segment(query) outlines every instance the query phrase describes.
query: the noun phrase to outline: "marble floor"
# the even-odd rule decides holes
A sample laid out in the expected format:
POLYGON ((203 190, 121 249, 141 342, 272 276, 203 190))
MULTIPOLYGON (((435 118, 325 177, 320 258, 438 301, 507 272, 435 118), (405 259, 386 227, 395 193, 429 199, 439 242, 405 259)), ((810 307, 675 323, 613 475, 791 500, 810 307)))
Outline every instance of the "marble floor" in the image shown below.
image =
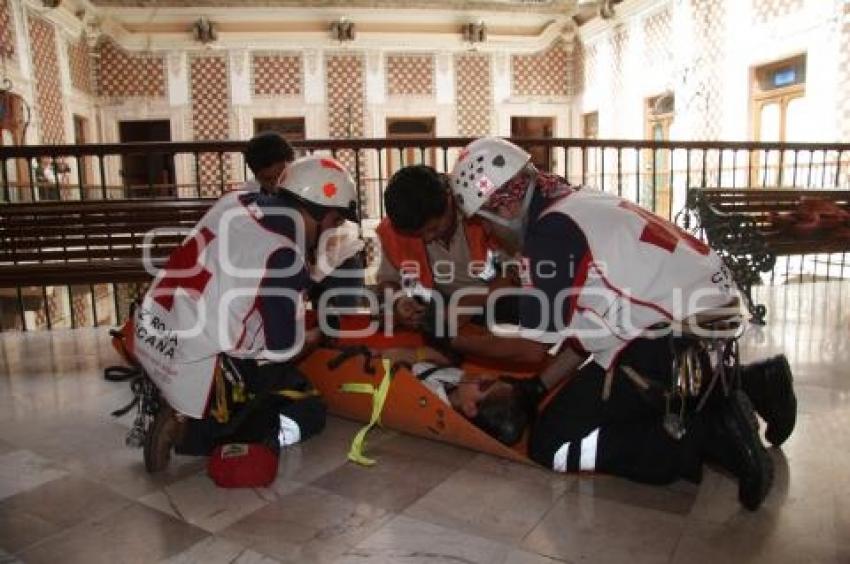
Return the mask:
POLYGON ((769 325, 745 336, 745 359, 786 351, 795 372, 800 412, 796 432, 781 450, 770 450, 776 467, 776 484, 762 509, 752 514, 738 506, 734 481, 710 470, 699 487, 683 482, 666 487, 643 486, 603 475, 560 475, 434 442, 379 430, 370 441, 370 453, 379 459, 376 467, 366 469, 345 462, 349 441, 360 425, 333 417, 324 435, 283 452, 278 480, 268 489, 218 490, 206 476, 204 460, 178 457, 165 474, 152 477, 143 470, 141 451, 123 446, 130 416, 117 420, 108 414, 130 397, 126 385, 104 382, 101 369, 117 362, 105 329, 0 334, 0 562, 96 563, 137 562, 452 562, 459 563, 630 562, 850 562, 850 285, 833 282, 762 288, 761 295, 769 307, 769 325))

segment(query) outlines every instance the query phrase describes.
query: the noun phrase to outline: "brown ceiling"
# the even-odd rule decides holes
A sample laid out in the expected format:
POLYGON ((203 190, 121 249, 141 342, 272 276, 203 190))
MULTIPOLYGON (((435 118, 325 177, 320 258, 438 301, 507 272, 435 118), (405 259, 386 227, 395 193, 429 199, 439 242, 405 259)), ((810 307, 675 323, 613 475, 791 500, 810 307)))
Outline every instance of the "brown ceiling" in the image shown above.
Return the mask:
POLYGON ((484 10, 495 12, 523 12, 572 14, 575 9, 575 0, 314 0, 310 1, 296 0, 91 0, 92 4, 102 7, 123 7, 146 8, 177 7, 182 8, 191 7, 276 8, 383 8, 397 10, 403 8, 419 9, 484 10))

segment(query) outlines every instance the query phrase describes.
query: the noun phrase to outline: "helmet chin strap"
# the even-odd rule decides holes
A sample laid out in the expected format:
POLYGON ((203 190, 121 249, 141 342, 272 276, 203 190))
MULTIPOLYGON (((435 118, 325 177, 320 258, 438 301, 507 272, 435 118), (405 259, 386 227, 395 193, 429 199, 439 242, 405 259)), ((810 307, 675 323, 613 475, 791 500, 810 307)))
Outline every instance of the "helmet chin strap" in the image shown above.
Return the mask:
POLYGON ((530 179, 526 192, 523 198, 521 208, 519 214, 513 218, 506 218, 487 210, 481 209, 476 213, 481 217, 505 228, 511 232, 517 238, 520 243, 524 242, 525 237, 529 220, 528 213, 533 197, 536 184, 536 173, 530 179))

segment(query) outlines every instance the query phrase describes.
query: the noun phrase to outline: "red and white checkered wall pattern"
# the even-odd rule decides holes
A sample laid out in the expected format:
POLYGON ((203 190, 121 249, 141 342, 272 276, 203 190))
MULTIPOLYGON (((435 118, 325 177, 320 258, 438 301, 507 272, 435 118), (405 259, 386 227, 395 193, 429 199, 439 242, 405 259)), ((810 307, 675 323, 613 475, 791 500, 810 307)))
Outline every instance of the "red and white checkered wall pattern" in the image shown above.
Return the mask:
MULTIPOLYGON (((221 55, 191 55, 189 67, 192 114, 192 125, 193 137, 195 141, 228 139, 230 135, 230 92, 227 58, 221 55)), ((218 154, 206 153, 200 156, 199 162, 200 192, 201 196, 216 196, 222 192, 222 184, 226 185, 230 179, 230 160, 227 154, 221 161, 218 154)))
POLYGON ((805 0, 752 0, 752 12, 753 22, 757 24, 767 23, 776 18, 786 16, 802 9, 805 0))
POLYGON ((252 91, 254 96, 300 96, 303 91, 303 57, 296 53, 268 53, 258 54, 254 53, 252 57, 252 91))
POLYGON ((64 106, 62 97, 61 78, 58 61, 56 32, 52 24, 33 14, 28 14, 28 30, 31 48, 32 64, 35 76, 36 104, 36 113, 38 117, 40 140, 42 144, 65 144, 64 116, 64 106))
MULTIPOLYGON (((365 58, 362 53, 336 53, 326 55, 325 64, 325 79, 328 119, 328 132, 330 138, 357 138, 365 135, 365 58)), ((356 175, 356 153, 351 150, 338 151, 336 156, 349 170, 352 175, 356 175)), ((360 195, 362 209, 368 209, 368 195, 364 189, 360 195)), ((364 165, 360 171, 360 182, 362 187, 366 169, 364 165)), ((361 162, 365 162, 361 151, 361 162)))
POLYGON ((465 53, 455 55, 455 70, 457 125, 457 134, 463 136, 478 136, 490 134, 493 111, 492 78, 490 59, 489 55, 478 53, 465 53))
POLYGON ((96 74, 99 95, 113 97, 134 97, 161 98, 166 95, 166 73, 164 56, 147 53, 128 52, 117 45, 112 41, 108 39, 100 43, 98 62, 96 66, 96 74))
POLYGON ((8 0, 0 0, 0 55, 7 57, 12 57, 15 53, 15 40, 14 25, 12 17, 11 7, 8 0))
POLYGON ((573 60, 571 55, 563 41, 557 41, 542 52, 526 55, 512 55, 511 60, 512 94, 519 96, 568 96, 572 94, 575 85, 573 78, 573 60))
POLYGON ((67 41, 68 60, 70 71, 71 82, 73 87, 87 94, 93 93, 92 84, 92 79, 90 59, 88 47, 84 39, 78 39, 77 41, 67 41))
POLYGON ((386 91, 388 96, 433 96, 435 92, 435 71, 434 56, 430 54, 389 54, 386 58, 386 91))
POLYGON ((361 53, 329 54, 326 59, 326 88, 328 119, 329 137, 334 138, 362 137, 364 133, 365 119, 365 59, 361 53))

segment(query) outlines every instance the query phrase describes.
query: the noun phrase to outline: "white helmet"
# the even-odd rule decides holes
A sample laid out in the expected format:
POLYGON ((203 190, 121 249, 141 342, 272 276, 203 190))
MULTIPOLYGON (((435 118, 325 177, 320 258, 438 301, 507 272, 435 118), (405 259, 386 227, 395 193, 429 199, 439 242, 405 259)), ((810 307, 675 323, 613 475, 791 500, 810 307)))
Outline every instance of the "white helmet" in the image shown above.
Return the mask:
POLYGON ((460 154, 450 176, 451 186, 457 200, 466 216, 471 216, 477 213, 493 193, 521 171, 531 159, 530 154, 514 144, 497 137, 484 137, 471 142, 460 154))
POLYGON ((319 206, 340 209, 345 217, 353 221, 357 221, 357 206, 356 189, 354 181, 344 166, 338 161, 330 157, 308 156, 294 161, 286 167, 277 183, 280 188, 291 193, 300 199, 319 206))

